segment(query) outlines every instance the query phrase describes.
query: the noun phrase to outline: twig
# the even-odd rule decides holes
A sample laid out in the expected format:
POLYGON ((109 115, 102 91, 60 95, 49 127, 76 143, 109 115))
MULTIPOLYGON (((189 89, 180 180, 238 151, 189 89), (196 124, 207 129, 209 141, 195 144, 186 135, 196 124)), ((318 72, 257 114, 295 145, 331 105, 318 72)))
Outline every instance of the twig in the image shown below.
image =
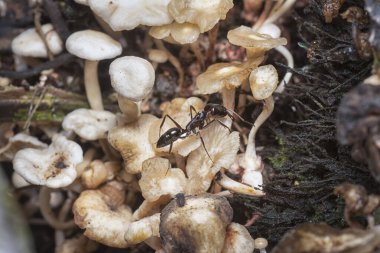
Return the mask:
POLYGON ((34 22, 35 28, 36 30, 43 42, 47 51, 47 53, 49 60, 52 60, 54 57, 52 53, 46 40, 46 38, 44 32, 42 31, 40 19, 41 19, 41 10, 40 5, 38 2, 34 10, 34 22))
POLYGON ((44 9, 47 13, 56 31, 62 40, 63 41, 65 41, 70 34, 70 32, 68 28, 67 27, 66 23, 63 18, 58 6, 57 3, 51 0, 44 0, 43 3, 44 9))

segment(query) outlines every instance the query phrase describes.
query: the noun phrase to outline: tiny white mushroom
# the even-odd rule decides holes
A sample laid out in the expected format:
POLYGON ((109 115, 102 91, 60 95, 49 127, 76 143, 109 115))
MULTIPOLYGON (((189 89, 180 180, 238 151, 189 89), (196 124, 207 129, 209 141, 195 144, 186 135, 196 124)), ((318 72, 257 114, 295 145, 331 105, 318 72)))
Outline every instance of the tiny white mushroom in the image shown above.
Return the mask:
POLYGON ((118 94, 119 107, 124 114, 127 122, 134 122, 140 115, 140 102, 149 94, 153 87, 155 78, 155 73, 152 64, 145 59, 133 56, 126 56, 117 59, 112 62, 109 69, 109 72, 111 80, 111 84, 118 94))
POLYGON ((83 152, 80 146, 76 143, 66 139, 64 136, 58 135, 53 138, 52 144, 46 149, 40 150, 31 148, 23 149, 16 153, 13 163, 13 167, 16 172, 21 175, 24 179, 32 184, 41 185, 45 185, 52 188, 58 188, 66 186, 72 183, 75 179, 77 175, 75 167, 78 164, 83 160, 83 152))
POLYGON ((95 110, 103 110, 103 105, 97 71, 98 62, 101 60, 113 58, 121 54, 122 50, 120 43, 116 41, 106 34, 92 30, 83 30, 71 34, 66 41, 66 49, 72 54, 80 58, 85 59, 84 80, 87 98, 89 101, 91 108, 95 110))
POLYGON ((81 108, 73 111, 66 115, 62 123, 62 128, 68 131, 73 131, 82 138, 86 140, 96 140, 106 138, 108 133, 112 128, 116 126, 116 117, 113 113, 106 111, 99 111, 88 109, 81 108))
MULTIPOLYGON (((12 41, 12 45, 11 45, 13 53, 14 53, 20 56, 31 57, 39 57, 44 58, 48 57, 48 52, 43 41, 35 29, 36 28, 32 28, 25 31, 16 37, 12 41)), ((41 26, 41 29, 44 35, 50 51, 55 55, 61 53, 63 49, 63 44, 57 32, 53 28, 52 24, 46 24, 41 26)))

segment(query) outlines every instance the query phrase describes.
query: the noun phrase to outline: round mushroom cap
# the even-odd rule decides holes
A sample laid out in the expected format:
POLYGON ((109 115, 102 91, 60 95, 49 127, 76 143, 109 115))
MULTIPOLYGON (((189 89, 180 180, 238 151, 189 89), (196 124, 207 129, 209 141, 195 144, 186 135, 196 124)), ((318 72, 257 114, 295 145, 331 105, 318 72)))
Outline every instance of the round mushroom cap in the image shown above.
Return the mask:
POLYGON ((250 86, 253 96, 256 100, 262 100, 267 98, 271 96, 277 87, 278 83, 279 83, 277 71, 273 65, 265 65, 257 68, 252 71, 249 77, 250 86))
POLYGON ((162 50, 156 49, 151 49, 153 50, 149 50, 148 57, 151 61, 159 63, 164 63, 168 60, 168 56, 166 52, 162 50))
POLYGON ((111 84, 117 93, 135 102, 141 101, 145 97, 149 94, 153 87, 155 79, 155 72, 153 67, 151 63, 143 58, 132 56, 126 56, 124 57, 118 58, 111 63, 109 71, 110 76, 111 80, 111 84))
POLYGON ((274 48, 278 46, 287 44, 287 40, 284 38, 273 38, 269 35, 256 32, 251 28, 246 26, 241 26, 229 31, 227 37, 230 43, 236 45, 241 46, 245 48, 261 48, 267 50, 274 48))
POLYGON ((39 185, 45 185, 52 188, 58 188, 66 186, 72 183, 76 179, 77 173, 75 167, 78 164, 83 161, 83 152, 81 147, 76 143, 65 138, 64 136, 59 135, 54 137, 51 145, 46 149, 41 150, 29 148, 23 149, 16 153, 13 162, 13 167, 16 172, 21 175, 24 179, 32 184, 39 185))
POLYGON ((179 205, 177 200, 173 200, 161 211, 161 220, 159 230, 163 247, 167 253, 187 252, 198 253, 220 253, 223 249, 226 230, 232 219, 232 208, 224 197, 208 194, 201 196, 186 196, 184 202, 179 205))
POLYGON ((173 19, 169 14, 167 6, 171 0, 153 0, 155 1, 147 0, 89 0, 88 2, 91 9, 107 23, 109 24, 114 31, 129 30, 133 29, 139 25, 158 26, 171 23, 173 19))
MULTIPOLYGON (((28 57, 39 57, 44 58, 48 57, 47 50, 43 41, 35 29, 34 27, 23 32, 14 38, 11 45, 12 48, 12 52, 18 55, 28 57)), ((63 44, 58 34, 54 29, 52 24, 46 24, 41 26, 41 29, 45 37, 47 43, 51 52, 56 55, 62 52, 63 48, 63 44)))
POLYGON ((122 49, 121 44, 104 33, 92 30, 84 30, 73 33, 69 36, 66 41, 66 48, 68 52, 80 58, 93 61, 97 61, 114 58, 122 53, 122 49))
POLYGON ((110 112, 80 108, 80 109, 75 110, 66 115, 62 123, 62 128, 68 131, 73 131, 82 138, 86 140, 96 140, 104 138, 107 138, 108 131, 109 131, 116 126, 116 115, 110 112))

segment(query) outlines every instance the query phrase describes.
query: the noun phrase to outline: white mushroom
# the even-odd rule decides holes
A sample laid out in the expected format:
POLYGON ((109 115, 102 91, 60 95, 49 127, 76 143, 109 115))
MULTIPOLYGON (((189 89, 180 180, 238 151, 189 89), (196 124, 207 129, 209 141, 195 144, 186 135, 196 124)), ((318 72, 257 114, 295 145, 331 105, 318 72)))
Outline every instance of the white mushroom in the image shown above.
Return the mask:
POLYGON ((72 54, 86 60, 85 65, 84 74, 86 94, 92 109, 97 110, 103 110, 103 105, 97 72, 97 68, 99 60, 109 59, 113 58, 121 54, 122 50, 121 44, 105 34, 97 31, 89 30, 85 30, 71 34, 66 41, 66 49, 72 54))
POLYGON ((159 237, 160 212, 151 216, 141 219, 142 220, 132 222, 129 226, 127 231, 124 236, 125 241, 129 244, 136 244, 144 241, 153 236, 159 237))
POLYGON ((53 138, 52 144, 46 149, 41 150, 29 148, 23 149, 16 153, 13 163, 13 167, 16 172, 21 175, 24 179, 32 184, 41 185, 45 185, 52 188, 58 188, 66 186, 72 183, 75 179, 77 175, 75 167, 78 164, 83 160, 83 152, 80 146, 76 143, 66 139, 64 136, 58 135, 53 138))
POLYGON ((86 140, 96 140, 106 138, 108 133, 112 128, 116 126, 116 117, 113 113, 106 111, 99 111, 88 109, 81 108, 73 111, 66 115, 62 123, 62 128, 68 131, 73 131, 82 138, 86 140))
MULTIPOLYGON (((12 41, 12 45, 11 45, 13 53, 14 53, 20 56, 31 57, 39 57, 44 58, 48 57, 48 52, 43 41, 40 36, 35 29, 36 28, 32 28, 25 31, 16 37, 12 41)), ((52 24, 46 24, 41 26, 41 29, 44 35, 50 51, 55 55, 61 53, 63 49, 63 44, 57 32, 53 28, 52 24)))
POLYGON ((172 18, 169 14, 167 6, 170 0, 157 0, 153 1, 147 0, 127 0, 129 1, 121 0, 88 0, 89 5, 92 10, 105 21, 107 22, 114 31, 129 30, 133 29, 139 25, 157 26, 172 23, 172 18))
POLYGON ((142 100, 149 94, 153 87, 155 78, 155 73, 152 64, 145 59, 133 56, 126 56, 117 59, 112 62, 110 66, 109 72, 111 80, 111 84, 118 94, 119 107, 124 114, 127 122, 133 122, 140 116, 140 105, 142 100))
POLYGON ((26 148, 30 148, 39 149, 47 148, 48 145, 40 141, 35 137, 27 134, 25 133, 19 133, 9 138, 8 142, 5 146, 0 149, 0 161, 11 161, 19 150, 26 148))

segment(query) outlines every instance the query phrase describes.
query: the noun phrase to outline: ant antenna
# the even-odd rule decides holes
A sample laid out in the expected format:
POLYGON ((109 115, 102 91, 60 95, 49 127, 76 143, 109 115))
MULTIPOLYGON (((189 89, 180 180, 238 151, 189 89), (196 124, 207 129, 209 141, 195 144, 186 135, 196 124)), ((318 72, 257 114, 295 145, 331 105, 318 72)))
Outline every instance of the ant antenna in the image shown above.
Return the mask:
POLYGON ((229 114, 229 116, 233 118, 233 116, 235 116, 243 122, 252 126, 254 126, 254 124, 243 119, 239 114, 234 111, 230 109, 227 109, 226 107, 226 109, 229 114))

